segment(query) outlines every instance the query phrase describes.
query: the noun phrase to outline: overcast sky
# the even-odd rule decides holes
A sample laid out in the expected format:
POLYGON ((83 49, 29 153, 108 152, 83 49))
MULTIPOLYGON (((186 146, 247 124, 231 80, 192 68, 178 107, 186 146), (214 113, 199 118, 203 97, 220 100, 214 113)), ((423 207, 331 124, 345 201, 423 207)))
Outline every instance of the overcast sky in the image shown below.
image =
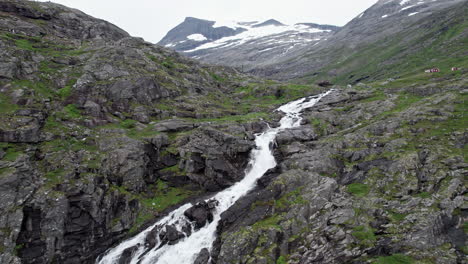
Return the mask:
POLYGON ((292 24, 302 22, 307 22, 342 26, 372 5, 378 0, 130 0, 52 0, 54 2, 79 9, 92 16, 106 20, 124 29, 134 36, 142 37, 148 41, 156 43, 171 29, 183 21, 185 17, 190 16, 210 20, 261 21, 273 18, 287 24, 292 24))

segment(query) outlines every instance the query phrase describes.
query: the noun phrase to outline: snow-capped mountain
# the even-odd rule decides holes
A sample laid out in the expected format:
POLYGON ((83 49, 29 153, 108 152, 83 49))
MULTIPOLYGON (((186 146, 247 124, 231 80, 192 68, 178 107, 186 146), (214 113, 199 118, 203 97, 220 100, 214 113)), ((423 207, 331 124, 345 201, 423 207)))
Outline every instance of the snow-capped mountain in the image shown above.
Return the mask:
POLYGON ((436 35, 452 28, 449 23, 442 27, 446 20, 450 20, 452 12, 443 12, 458 5, 467 6, 468 0, 380 0, 350 21, 337 32, 314 46, 309 45, 291 54, 287 58, 254 70, 255 74, 275 79, 311 79, 318 75, 325 80, 349 71, 349 82, 353 83, 369 76, 351 72, 352 70, 379 58, 387 56, 385 62, 380 63, 379 67, 394 64, 398 61, 400 57, 421 51, 431 44, 436 35), (398 53, 393 50, 388 50, 389 47, 399 47, 402 51, 398 53), (440 30, 438 34, 430 30, 440 30), (388 54, 395 54, 389 57, 388 54))
POLYGON ((252 22, 218 22, 198 19, 189 17, 182 23, 170 31, 158 44, 162 45, 203 61, 216 64, 221 62, 225 65, 242 67, 246 70, 256 67, 273 63, 281 59, 287 58, 289 54, 306 46, 314 45, 326 39, 337 31, 339 27, 309 23, 304 23, 292 25, 286 25, 274 19, 261 22, 256 21, 252 22))

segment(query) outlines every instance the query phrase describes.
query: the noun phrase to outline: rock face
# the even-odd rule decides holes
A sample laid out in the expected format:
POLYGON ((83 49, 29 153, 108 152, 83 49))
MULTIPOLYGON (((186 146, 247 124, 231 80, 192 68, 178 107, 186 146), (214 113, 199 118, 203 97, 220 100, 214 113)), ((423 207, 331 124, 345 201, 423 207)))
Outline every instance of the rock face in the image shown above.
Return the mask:
POLYGON ((205 62, 237 67, 245 71, 262 68, 263 66, 272 64, 280 60, 287 59, 290 55, 306 46, 316 44, 339 30, 339 27, 309 23, 302 23, 289 26, 273 19, 261 22, 242 22, 225 24, 220 22, 210 21, 189 17, 182 23, 171 30, 167 34, 158 44, 168 47, 205 62))
MULTIPOLYGON (((95 263, 97 256, 150 221, 164 214, 165 210, 192 196, 201 195, 207 189, 218 189, 231 184, 242 177, 252 143, 244 139, 245 128, 237 137, 212 129, 207 132, 198 128, 202 122, 184 121, 179 118, 215 116, 214 112, 219 111, 217 117, 225 115, 218 105, 206 104, 208 94, 219 93, 227 97, 236 85, 231 76, 241 76, 234 70, 202 65, 167 49, 131 37, 124 31, 109 23, 89 16, 77 10, 56 4, 28 1, 1 1, 0 6, 0 195, 0 263, 95 263), (204 170, 197 170, 197 166, 185 165, 186 159, 195 161, 198 154, 204 170), (226 81, 221 83, 213 78, 221 75, 226 81), (203 140, 191 135, 196 133, 203 136, 203 140), (206 151, 211 146, 212 152, 206 151)), ((163 238, 169 244, 182 237, 169 227, 163 238)), ((130 247, 118 263, 127 263, 134 251, 130 247)), ((233 110, 228 115, 241 113, 233 110)))
POLYGON ((430 258, 439 263, 463 263, 465 256, 463 249, 466 237, 462 230, 461 219, 466 219, 466 199, 463 195, 462 175, 466 173, 467 164, 460 155, 461 149, 457 147, 459 139, 466 144, 466 128, 458 128, 450 126, 460 121, 457 110, 448 106, 454 103, 456 109, 461 109, 461 99, 467 93, 447 86, 446 91, 422 98, 393 91, 379 100, 367 91, 336 91, 305 113, 306 124, 296 129, 279 135, 275 152, 279 165, 259 181, 259 186, 223 214, 212 258, 218 263, 268 263, 279 261, 290 263, 358 263, 402 259, 407 262, 430 258), (405 96, 413 96, 413 102, 403 107, 401 103, 405 96), (302 137, 312 129, 316 131, 314 137, 302 137), (438 129, 450 131, 431 138, 438 129), (447 154, 450 148, 456 155, 450 159, 447 154), (408 122, 414 125, 405 126, 408 122))
POLYGON ((207 191, 216 191, 229 186, 236 182, 244 175, 243 171, 247 164, 249 157, 249 153, 253 146, 252 141, 242 140, 227 134, 211 129, 202 129, 191 135, 187 138, 188 142, 180 149, 182 159, 178 167, 187 172, 187 176, 193 181, 204 187, 207 191))

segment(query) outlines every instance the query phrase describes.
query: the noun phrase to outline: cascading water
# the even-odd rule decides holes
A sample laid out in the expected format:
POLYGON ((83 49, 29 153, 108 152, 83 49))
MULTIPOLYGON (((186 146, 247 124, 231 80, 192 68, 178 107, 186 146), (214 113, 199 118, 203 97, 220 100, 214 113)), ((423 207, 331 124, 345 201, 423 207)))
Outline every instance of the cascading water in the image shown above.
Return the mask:
MULTIPOLYGON (((279 132, 286 129, 300 126, 302 118, 300 116, 301 111, 314 105, 323 97, 332 92, 330 91, 319 95, 303 98, 289 103, 276 109, 287 114, 280 120, 280 126, 276 128, 270 128, 263 133, 257 135, 255 140, 256 148, 252 151, 249 169, 244 179, 227 189, 220 192, 206 201, 213 200, 219 201, 213 211, 213 221, 198 230, 194 230, 194 225, 184 216, 184 212, 193 206, 189 203, 181 206, 159 221, 136 236, 122 243, 109 251, 101 258, 96 262, 99 264, 113 264, 118 263, 124 251, 129 248, 133 247, 131 259, 131 264, 189 264, 193 263, 199 252, 205 248, 211 249, 212 245, 216 238, 216 229, 222 213, 232 206, 238 199, 245 195, 255 187, 256 181, 260 178, 270 169, 275 167, 276 163, 270 146, 279 132), (146 236, 156 227, 165 227, 171 225, 181 232, 186 226, 191 226, 191 235, 182 239, 174 245, 167 244, 159 240, 159 233, 156 237, 156 245, 152 248, 146 248, 145 243, 146 236)), ((163 232, 164 228, 160 228, 159 232, 163 232)))

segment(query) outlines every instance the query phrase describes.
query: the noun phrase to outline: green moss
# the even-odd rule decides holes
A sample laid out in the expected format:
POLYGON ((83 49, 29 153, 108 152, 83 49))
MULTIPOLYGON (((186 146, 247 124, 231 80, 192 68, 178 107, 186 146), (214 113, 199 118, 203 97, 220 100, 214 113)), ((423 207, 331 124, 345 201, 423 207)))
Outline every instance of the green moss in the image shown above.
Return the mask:
POLYGON ((222 82, 226 81, 226 78, 222 77, 219 75, 214 73, 210 73, 210 75, 214 80, 218 82, 222 82))
POLYGON ((32 90, 36 92, 40 95, 44 97, 51 98, 54 96, 54 92, 45 82, 41 81, 33 81, 35 82, 28 80, 16 80, 12 82, 12 85, 16 88, 21 88, 28 89, 32 90))
POLYGON ((319 119, 313 118, 311 118, 310 121, 312 126, 319 135, 321 136, 325 135, 327 130, 327 126, 325 122, 319 119))
POLYGON ((169 172, 173 173, 178 176, 185 176, 186 174, 186 172, 180 169, 178 165, 173 165, 175 166, 165 168, 160 171, 163 172, 169 172))
POLYGON ((375 264, 410 264, 414 263, 414 261, 411 257, 403 255, 404 254, 394 254, 394 255, 383 257, 379 257, 375 264))
POLYGON ((377 101, 381 101, 386 99, 386 96, 384 92, 382 91, 377 91, 373 93, 375 94, 374 95, 368 98, 363 99, 359 102, 364 102, 364 103, 377 101))
POLYGON ((428 192, 422 192, 417 194, 416 193, 415 197, 419 197, 425 199, 432 197, 430 196, 432 195, 428 192))
POLYGON ((9 114, 13 113, 20 108, 19 107, 19 106, 15 104, 11 103, 11 99, 6 95, 4 93, 0 93, 0 113, 3 114, 9 114))
POLYGON ((136 233, 141 226, 142 225, 146 222, 150 220, 155 217, 154 214, 145 210, 141 210, 138 214, 134 224, 130 230, 129 231, 130 234, 136 233))
POLYGON ((77 119, 81 118, 82 116, 80 110, 74 104, 70 104, 68 105, 63 108, 64 112, 68 118, 77 119))
POLYGON ((283 217, 283 215, 277 214, 272 216, 271 216, 259 221, 252 225, 253 228, 256 229, 266 229, 273 228, 279 230, 281 230, 281 226, 279 224, 283 217))
POLYGON ((13 144, 3 143, 1 145, 0 143, 0 148, 2 148, 6 153, 2 160, 7 161, 14 161, 24 152, 20 150, 22 149, 20 148, 18 148, 17 145, 13 144))
POLYGON ((367 226, 358 226, 353 229, 352 235, 359 241, 359 245, 363 247, 369 247, 374 245, 376 241, 377 240, 373 229, 367 226))
POLYGON ((286 257, 282 256, 281 256, 277 259, 276 264, 287 264, 287 262, 286 257))
POLYGON ((400 222, 402 221, 406 218, 407 214, 403 214, 394 212, 389 212, 391 220, 395 222, 400 222))
POLYGON ((63 182, 63 177, 65 174, 65 173, 64 169, 56 169, 58 170, 51 171, 46 173, 45 176, 47 180, 46 186, 50 188, 59 184, 63 182))
POLYGON ((352 183, 347 186, 347 191, 358 197, 362 197, 366 196, 369 192, 369 190, 370 190, 368 185, 359 183, 352 183))
POLYGON ((140 200, 145 207, 155 210, 159 212, 162 211, 171 206, 177 204, 181 202, 188 197, 194 193, 182 188, 169 187, 166 183, 160 180, 157 183, 154 189, 155 196, 150 198, 144 198, 140 200))
POLYGON ((301 194, 303 188, 301 187, 284 195, 277 200, 274 201, 274 204, 275 208, 280 209, 286 209, 295 204, 305 204, 306 202, 303 198, 301 194))
POLYGON ((6 175, 11 173, 15 171, 15 168, 8 167, 6 168, 0 168, 0 176, 2 175, 6 175))
POLYGON ((121 127, 123 128, 130 129, 135 127, 137 122, 137 121, 131 119, 127 119, 123 121, 120 124, 121 127))
POLYGON ((64 99, 70 96, 72 92, 72 87, 77 81, 77 79, 73 79, 69 81, 66 86, 58 90, 58 95, 63 99, 64 99))

